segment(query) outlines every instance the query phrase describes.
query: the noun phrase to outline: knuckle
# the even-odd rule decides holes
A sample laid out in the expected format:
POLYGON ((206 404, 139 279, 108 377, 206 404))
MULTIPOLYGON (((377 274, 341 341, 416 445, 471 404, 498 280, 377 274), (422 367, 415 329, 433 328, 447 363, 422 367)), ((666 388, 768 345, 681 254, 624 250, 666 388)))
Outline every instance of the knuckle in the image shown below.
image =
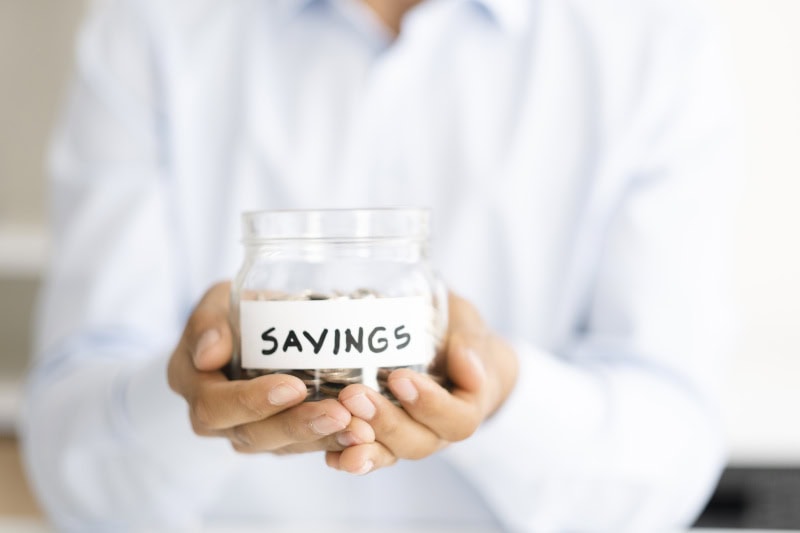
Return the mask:
POLYGON ((250 454, 254 453, 252 449, 245 445, 236 441, 232 439, 230 441, 232 447, 237 453, 246 454, 250 454))
POLYGON ((399 435, 398 430, 398 424, 384 421, 385 422, 381 423, 379 428, 376 428, 376 433, 380 434, 381 440, 391 442, 399 435))
MULTIPOLYGON (((397 455, 393 454, 389 454, 384 460, 377 463, 375 463, 379 465, 375 469, 371 470, 374 471, 380 468, 384 468, 392 466, 396 464, 399 460, 397 455)), ((421 459, 427 456, 428 454, 419 456, 418 458, 407 458, 410 460, 416 460, 421 459)))
POLYGON ((262 402, 256 401, 255 396, 249 389, 247 386, 243 385, 236 390, 235 397, 236 404, 245 408, 249 412, 258 417, 259 419, 264 418, 269 414, 266 407, 262 402))
POLYGON ((474 429, 468 428, 459 428, 452 432, 450 440, 453 442, 459 442, 467 439, 474 433, 474 429))
POLYGON ((314 443, 294 443, 275 449, 270 452, 277 455, 291 455, 319 451, 324 450, 325 448, 314 443))
POLYGON ((211 406, 208 400, 202 397, 197 397, 190 403, 190 410, 193 427, 203 428, 207 430, 213 428, 214 419, 211 406))
POLYGON ((229 310, 230 300, 230 295, 231 281, 217 282, 209 288, 204 295, 197 306, 196 310, 204 310, 209 312, 213 315, 223 314, 227 314, 229 310))
POLYGON ((300 442, 308 440, 308 434, 312 432, 312 430, 309 422, 303 425, 297 423, 290 418, 285 418, 280 425, 281 430, 286 438, 291 442, 300 442))
MULTIPOLYGON (((426 448, 420 447, 415 447, 407 453, 405 458, 412 460, 420 460, 430 455, 433 452, 426 448)), ((393 462, 397 460, 395 458, 393 462)))
POLYGON ((252 449, 254 440, 254 435, 249 425, 240 425, 234 427, 231 431, 232 437, 232 441, 248 449, 252 449))
POLYGON ((477 429, 479 424, 478 420, 478 416, 474 414, 471 414, 466 417, 462 424, 457 424, 451 431, 450 437, 448 440, 455 442, 462 441, 472 436, 477 429))
POLYGON ((214 432, 207 427, 202 425, 198 424, 192 416, 191 421, 191 425, 193 432, 197 435, 202 437, 206 437, 213 436, 214 432))
POLYGON ((198 422, 194 416, 190 414, 190 421, 192 429, 195 434, 199 436, 203 436, 208 430, 198 422))
POLYGON ((284 447, 271 451, 271 453, 277 456, 284 456, 293 455, 300 452, 293 449, 294 448, 288 447, 284 447))
POLYGON ((218 321, 215 313, 203 306, 198 306, 192 313, 187 321, 186 332, 186 336, 193 339, 197 338, 218 321))
POLYGON ((434 434, 430 434, 416 440, 413 446, 406 449, 402 455, 395 453, 392 454, 392 464, 400 458, 412 460, 421 460, 431 455, 437 451, 442 447, 442 438, 434 434))

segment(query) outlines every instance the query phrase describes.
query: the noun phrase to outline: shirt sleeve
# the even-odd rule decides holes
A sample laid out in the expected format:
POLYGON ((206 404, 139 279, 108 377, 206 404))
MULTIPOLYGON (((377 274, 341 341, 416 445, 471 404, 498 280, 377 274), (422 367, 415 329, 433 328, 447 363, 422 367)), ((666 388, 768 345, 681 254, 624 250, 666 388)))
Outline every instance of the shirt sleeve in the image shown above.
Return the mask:
POLYGON ((591 219, 582 245, 593 249, 577 256, 595 258, 580 267, 581 277, 570 280, 571 287, 583 287, 572 321, 570 338, 555 350, 542 350, 529 340, 513 339, 521 364, 518 383, 504 407, 471 438, 448 449, 447 456, 484 495, 508 529, 519 531, 657 531, 684 528, 692 523, 714 486, 726 456, 719 412, 717 382, 723 371, 723 361, 732 346, 733 321, 727 288, 726 235, 737 187, 738 133, 726 83, 718 36, 707 25, 702 32, 672 33, 667 44, 655 50, 642 77, 642 98, 626 133, 619 135, 598 172, 600 183, 588 210, 605 214, 591 219))
POLYGON ((189 425, 185 402, 166 387, 166 364, 191 303, 183 292, 176 266, 181 252, 173 237, 168 200, 170 193, 168 161, 163 152, 169 123, 157 103, 162 98, 157 55, 146 28, 152 28, 141 2, 99 1, 80 35, 77 53, 77 72, 51 152, 52 256, 40 302, 36 338, 36 360, 26 388, 21 427, 26 464, 34 488, 53 522, 62 530, 120 531, 141 524, 187 524, 206 497, 210 498, 233 453, 223 440, 195 438, 189 425))

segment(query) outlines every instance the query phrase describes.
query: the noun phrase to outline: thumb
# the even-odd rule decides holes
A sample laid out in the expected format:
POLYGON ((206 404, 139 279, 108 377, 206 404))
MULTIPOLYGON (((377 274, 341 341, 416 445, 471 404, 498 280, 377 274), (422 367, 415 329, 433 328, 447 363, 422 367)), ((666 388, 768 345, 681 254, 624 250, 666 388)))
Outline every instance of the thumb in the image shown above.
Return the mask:
POLYGON ((192 312, 183 335, 183 343, 190 355, 195 368, 202 371, 210 371, 222 369, 230 360, 232 353, 232 331, 229 323, 230 301, 230 282, 223 282, 212 286, 205 294, 192 312))

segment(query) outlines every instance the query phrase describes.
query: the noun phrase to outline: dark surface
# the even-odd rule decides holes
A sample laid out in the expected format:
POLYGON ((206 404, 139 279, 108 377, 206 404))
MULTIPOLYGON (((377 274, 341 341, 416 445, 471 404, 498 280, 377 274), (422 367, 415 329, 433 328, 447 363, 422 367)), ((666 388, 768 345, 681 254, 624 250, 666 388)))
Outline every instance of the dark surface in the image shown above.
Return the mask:
POLYGON ((800 529, 800 468, 757 468, 733 467, 725 470, 716 490, 705 510, 696 523, 698 527, 777 529, 800 529))

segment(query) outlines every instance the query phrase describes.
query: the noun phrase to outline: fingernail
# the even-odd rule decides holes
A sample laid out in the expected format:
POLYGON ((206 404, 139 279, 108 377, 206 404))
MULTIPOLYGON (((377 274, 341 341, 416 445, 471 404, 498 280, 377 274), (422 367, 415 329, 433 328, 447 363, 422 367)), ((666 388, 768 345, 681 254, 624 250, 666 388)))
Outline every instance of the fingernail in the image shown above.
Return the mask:
POLYGON ((466 350, 466 354, 471 363, 478 374, 481 380, 484 381, 486 377, 485 367, 482 360, 477 353, 471 349, 466 350))
POLYGON ((353 415, 366 421, 372 419, 375 415, 376 409, 373 403, 363 393, 359 393, 343 401, 344 405, 353 415))
POLYGON ((193 361, 198 364, 204 353, 206 351, 219 341, 220 335, 216 329, 210 329, 203 333, 197 342, 193 356, 193 361))
POLYGON ((357 444, 357 440, 356 439, 351 431, 342 432, 336 435, 336 439, 338 443, 342 446, 347 447, 357 444))
POLYGON ((391 381, 391 389, 396 398, 402 402, 411 403, 417 399, 419 395, 417 389, 410 379, 406 378, 402 378, 391 381))
POLYGON ((372 470, 374 468, 374 464, 372 460, 366 460, 362 465, 360 469, 353 473, 356 475, 362 475, 366 474, 372 470))
POLYGON ((285 384, 281 384, 271 389, 268 395, 268 401, 273 405, 280 406, 298 399, 302 395, 297 390, 285 384))
POLYGON ((311 421, 310 424, 311 430, 320 435, 329 435, 338 431, 341 431, 347 425, 325 414, 323 414, 311 421))

